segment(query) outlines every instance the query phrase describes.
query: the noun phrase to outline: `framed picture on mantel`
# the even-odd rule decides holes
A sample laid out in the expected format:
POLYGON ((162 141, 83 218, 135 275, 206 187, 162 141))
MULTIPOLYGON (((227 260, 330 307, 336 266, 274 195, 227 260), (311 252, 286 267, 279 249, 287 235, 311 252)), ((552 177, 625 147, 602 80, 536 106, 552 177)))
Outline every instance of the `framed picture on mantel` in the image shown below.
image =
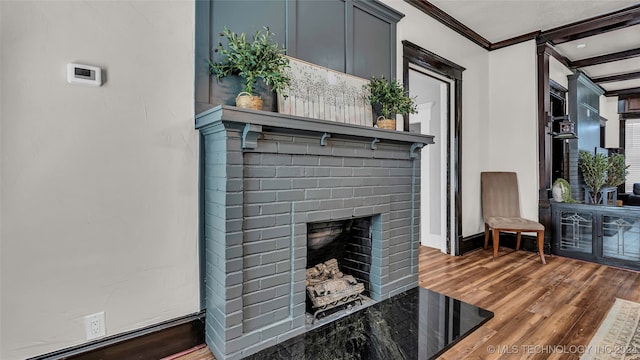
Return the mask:
POLYGON ((367 99, 367 91, 364 87, 369 80, 350 75, 293 58, 289 56, 290 68, 286 70, 291 80, 287 98, 282 94, 278 94, 278 109, 280 113, 299 116, 367 126, 373 126, 372 108, 367 99))

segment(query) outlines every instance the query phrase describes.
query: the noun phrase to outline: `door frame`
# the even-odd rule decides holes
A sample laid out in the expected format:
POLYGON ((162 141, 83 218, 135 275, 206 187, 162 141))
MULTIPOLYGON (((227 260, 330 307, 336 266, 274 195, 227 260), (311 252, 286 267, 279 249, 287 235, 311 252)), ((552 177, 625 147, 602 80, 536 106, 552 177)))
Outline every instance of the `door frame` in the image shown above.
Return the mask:
MULTIPOLYGON (((409 63, 417 65, 451 80, 453 84, 454 104, 453 113, 447 125, 447 185, 447 253, 454 255, 461 255, 460 248, 462 241, 462 170, 462 144, 461 140, 462 130, 462 73, 464 68, 409 41, 403 39, 403 79, 405 90, 409 90, 409 63), (453 215, 455 222, 452 227, 451 215, 453 215)), ((409 128, 409 116, 405 116, 404 121, 404 128, 407 132, 409 128)), ((451 104, 447 104, 450 109, 451 104)))

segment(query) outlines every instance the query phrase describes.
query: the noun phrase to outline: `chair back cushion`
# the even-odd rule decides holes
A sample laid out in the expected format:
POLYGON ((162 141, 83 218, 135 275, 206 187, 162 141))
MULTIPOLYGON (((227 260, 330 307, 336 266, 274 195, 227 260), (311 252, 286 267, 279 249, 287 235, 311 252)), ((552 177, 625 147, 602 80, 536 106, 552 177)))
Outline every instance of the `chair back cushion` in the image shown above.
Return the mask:
POLYGON ((633 186, 633 194, 636 195, 640 195, 640 183, 634 183, 633 186))
POLYGON ((481 172, 481 186, 483 218, 486 220, 491 217, 520 217, 519 193, 518 189, 517 176, 515 172, 481 172))

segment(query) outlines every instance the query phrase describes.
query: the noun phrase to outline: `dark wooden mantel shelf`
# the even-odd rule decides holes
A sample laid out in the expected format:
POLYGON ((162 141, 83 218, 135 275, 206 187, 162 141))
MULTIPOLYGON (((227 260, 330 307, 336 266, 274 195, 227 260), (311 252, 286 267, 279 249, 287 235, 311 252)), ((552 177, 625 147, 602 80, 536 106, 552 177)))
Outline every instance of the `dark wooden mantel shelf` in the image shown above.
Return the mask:
POLYGON ((266 130, 270 128, 277 128, 279 132, 285 131, 295 133, 305 132, 318 134, 319 138, 326 134, 332 138, 367 138, 371 140, 373 147, 377 142, 408 143, 426 145, 434 143, 433 136, 364 126, 317 119, 289 115, 272 112, 246 109, 225 105, 220 105, 213 108, 203 111, 196 115, 196 128, 200 129, 217 121, 230 122, 247 125, 257 125, 266 130))

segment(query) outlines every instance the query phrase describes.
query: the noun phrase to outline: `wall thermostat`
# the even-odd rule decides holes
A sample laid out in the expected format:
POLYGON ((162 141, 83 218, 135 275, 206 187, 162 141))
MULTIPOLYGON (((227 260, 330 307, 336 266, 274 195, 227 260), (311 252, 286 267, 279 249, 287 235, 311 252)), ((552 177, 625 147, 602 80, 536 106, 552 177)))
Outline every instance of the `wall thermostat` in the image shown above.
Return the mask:
POLYGON ((101 86, 102 82, 101 69, 98 67, 73 63, 69 63, 67 66, 67 81, 72 84, 79 84, 93 86, 101 86))

